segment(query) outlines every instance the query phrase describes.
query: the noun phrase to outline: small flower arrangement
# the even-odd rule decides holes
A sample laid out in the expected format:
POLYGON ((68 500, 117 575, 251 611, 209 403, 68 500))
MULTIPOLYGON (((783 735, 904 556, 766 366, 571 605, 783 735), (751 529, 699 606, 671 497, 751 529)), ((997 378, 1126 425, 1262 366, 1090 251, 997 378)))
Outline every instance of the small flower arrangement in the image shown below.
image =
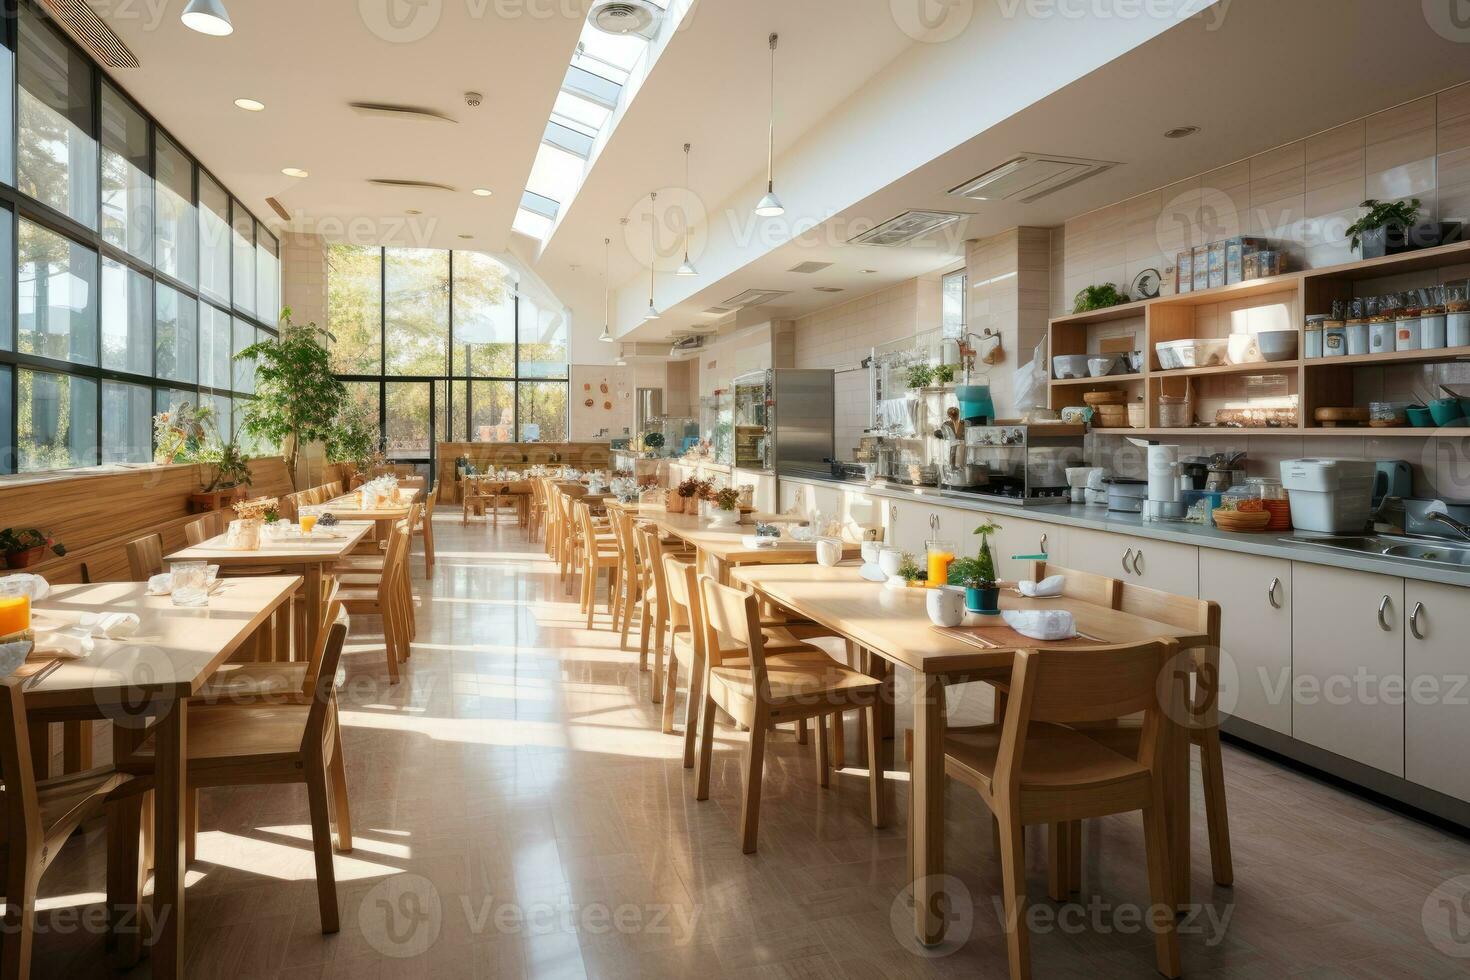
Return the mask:
POLYGON ((927 581, 927 572, 915 558, 912 554, 905 552, 898 570, 898 574, 911 588, 927 581))
POLYGON ((694 477, 690 477, 680 482, 675 489, 678 496, 687 499, 691 498, 698 499, 703 485, 701 481, 694 477))
POLYGON ((269 514, 277 514, 278 497, 263 497, 234 503, 233 508, 241 520, 266 520, 269 514))
POLYGON ((66 546, 55 542, 51 536, 35 528, 7 528, 0 531, 0 554, 4 555, 6 566, 12 568, 23 568, 37 561, 48 546, 55 555, 63 557, 66 553, 66 546))
POLYGON ((718 509, 725 511, 735 511, 739 504, 739 490, 725 486, 714 493, 714 500, 718 509))

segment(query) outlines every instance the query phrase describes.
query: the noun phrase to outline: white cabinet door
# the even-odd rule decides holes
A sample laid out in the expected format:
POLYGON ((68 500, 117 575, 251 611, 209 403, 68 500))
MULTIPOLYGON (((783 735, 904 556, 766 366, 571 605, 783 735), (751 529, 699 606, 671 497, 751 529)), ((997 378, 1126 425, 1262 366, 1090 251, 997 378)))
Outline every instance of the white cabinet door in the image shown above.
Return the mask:
POLYGON ((1221 607, 1222 680, 1235 685, 1235 691, 1222 691, 1221 704, 1232 715, 1288 736, 1292 731, 1291 691, 1292 673, 1292 567, 1289 561, 1210 549, 1199 549, 1199 596, 1216 601, 1221 607))
POLYGON ((1068 563, 1065 567, 1119 579, 1132 578, 1133 539, 1129 536, 1074 527, 1070 528, 1067 541, 1068 563))
POLYGON ((1198 596, 1198 547, 1117 533, 1069 527, 1066 537, 1066 567, 1120 579, 1127 582, 1178 595, 1198 596))
POLYGON ((1293 693, 1292 734, 1296 739, 1401 777, 1404 772, 1404 581, 1400 578, 1303 563, 1293 563, 1293 693))
POLYGON ((1470 769, 1463 761, 1470 744, 1470 686, 1465 681, 1470 668, 1470 589, 1439 584, 1410 581, 1405 583, 1405 613, 1409 627, 1404 640, 1407 687, 1406 716, 1406 779, 1462 800, 1470 801, 1470 769))
POLYGON ((929 517, 936 511, 930 504, 911 500, 890 499, 886 499, 886 511, 884 515, 885 541, 917 557, 923 553, 925 542, 931 535, 929 517))

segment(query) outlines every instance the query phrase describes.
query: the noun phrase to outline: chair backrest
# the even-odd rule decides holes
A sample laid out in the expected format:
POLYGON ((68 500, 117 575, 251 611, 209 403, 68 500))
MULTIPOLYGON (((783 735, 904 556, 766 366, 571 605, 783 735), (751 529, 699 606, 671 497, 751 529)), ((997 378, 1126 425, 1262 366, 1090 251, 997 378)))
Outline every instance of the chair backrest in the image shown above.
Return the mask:
POLYGON ((187 543, 191 546, 199 545, 217 534, 216 527, 216 512, 211 512, 201 516, 187 524, 184 529, 187 543))
POLYGON ((439 484, 436 480, 430 491, 425 497, 423 503, 423 516, 425 521, 430 520, 436 503, 439 491, 439 484))
POLYGON ((656 525, 649 523, 636 528, 634 532, 642 535, 643 543, 643 554, 646 565, 646 573, 648 581, 654 588, 656 602, 662 607, 668 603, 668 588, 666 572, 664 565, 665 549, 660 529, 656 525))
MULTIPOLYGON (((0 681, 0 743, 0 776, 4 783, 0 813, 0 853, 9 847, 14 855, 25 854, 29 846, 39 841, 43 833, 22 688, 23 678, 13 674, 0 681)), ((8 941, 17 941, 15 936, 8 941)))
POLYGON ((669 620, 672 639, 686 633, 697 657, 701 655, 704 647, 704 632, 700 605, 698 600, 699 590, 697 569, 694 563, 683 561, 671 555, 664 555, 663 560, 663 576, 667 585, 669 620))
POLYGON ((316 663, 314 676, 309 668, 304 690, 310 690, 311 700, 301 748, 303 754, 310 755, 321 750, 335 690, 335 678, 347 632, 347 623, 338 621, 334 617, 327 629, 323 631, 324 641, 321 654, 316 663))
POLYGON ((154 533, 128 542, 126 546, 132 580, 145 583, 151 575, 162 573, 164 569, 162 557, 162 539, 160 534, 154 533))
POLYGON ((1032 580, 1038 582, 1052 575, 1064 575, 1063 595, 1081 601, 1114 609, 1118 608, 1118 594, 1122 583, 1106 576, 1063 568, 1044 561, 1036 561, 1033 565, 1032 580))
POLYGON ((342 481, 338 480, 331 483, 327 484, 327 499, 330 500, 343 495, 344 490, 342 481))
POLYGON ((748 656, 755 689, 763 700, 769 700, 762 633, 759 624, 758 602, 755 596, 721 584, 707 574, 700 574, 699 581, 705 639, 704 649, 711 667, 722 666, 723 654, 733 648, 721 639, 727 637, 734 641, 735 649, 743 647, 748 656))
POLYGON ((415 503, 410 508, 406 518, 395 523, 390 533, 384 556, 383 572, 379 580, 379 602, 385 605, 393 600, 394 594, 400 575, 407 576, 408 555, 411 545, 411 535, 420 505, 415 503))
MULTIPOLYGON (((314 692, 318 677, 321 671, 322 661, 331 628, 336 622, 341 612, 342 604, 337 597, 338 586, 334 579, 327 601, 323 603, 323 611, 316 641, 309 654, 300 692, 303 696, 311 696, 314 692)), ((333 676, 337 669, 333 666, 333 676)))

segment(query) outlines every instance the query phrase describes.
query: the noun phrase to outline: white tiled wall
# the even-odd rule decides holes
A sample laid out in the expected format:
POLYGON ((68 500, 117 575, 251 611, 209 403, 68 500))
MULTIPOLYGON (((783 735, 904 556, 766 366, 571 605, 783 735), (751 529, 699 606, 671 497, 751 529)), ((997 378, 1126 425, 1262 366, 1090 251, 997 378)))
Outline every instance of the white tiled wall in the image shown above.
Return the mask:
POLYGON ((327 268, 325 244, 319 236, 287 232, 280 238, 282 269, 282 303, 292 309, 294 322, 302 324, 314 322, 323 327, 327 326, 327 268))

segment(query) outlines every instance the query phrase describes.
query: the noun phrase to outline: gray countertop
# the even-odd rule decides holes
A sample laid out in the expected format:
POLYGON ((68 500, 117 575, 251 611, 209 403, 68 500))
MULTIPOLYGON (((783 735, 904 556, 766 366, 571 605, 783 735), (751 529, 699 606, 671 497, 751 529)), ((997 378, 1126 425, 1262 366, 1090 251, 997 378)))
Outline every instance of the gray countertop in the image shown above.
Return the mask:
POLYGON ((1279 540, 1294 532, 1235 533, 1205 526, 1174 522, 1144 521, 1140 515, 1107 511, 1105 506, 1071 504, 1013 505, 979 499, 959 491, 940 491, 935 488, 837 480, 818 471, 782 471, 780 479, 844 489, 901 500, 920 499, 941 506, 1075 527, 1119 533, 1201 547, 1206 547, 1460 586, 1470 587, 1470 570, 1381 556, 1328 549, 1303 542, 1279 540))

